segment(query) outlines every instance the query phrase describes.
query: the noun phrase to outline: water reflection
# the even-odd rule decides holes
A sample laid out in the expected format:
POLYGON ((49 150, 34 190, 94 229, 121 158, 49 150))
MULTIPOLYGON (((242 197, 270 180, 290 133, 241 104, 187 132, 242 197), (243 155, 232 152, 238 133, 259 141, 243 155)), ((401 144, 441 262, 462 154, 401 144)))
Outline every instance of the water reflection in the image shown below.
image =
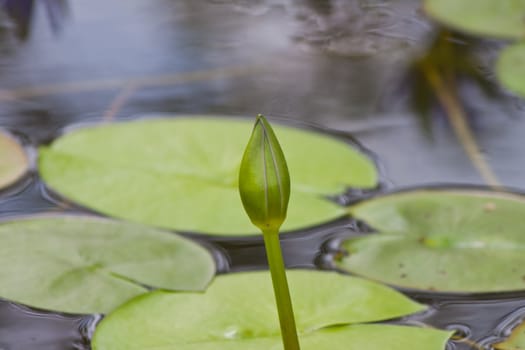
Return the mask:
MULTIPOLYGON (((25 40, 30 36, 31 32, 32 23, 34 20, 36 10, 36 6, 42 5, 46 13, 50 25, 53 32, 58 33, 62 28, 65 19, 68 15, 69 9, 67 0, 44 0, 40 1, 30 0, 3 0, 0 4, 3 8, 8 19, 12 21, 14 25, 13 31, 18 38, 25 40)), ((4 22, 2 26, 5 28, 9 28, 9 24, 4 22)))
POLYGON ((363 1, 319 1, 311 0, 309 1, 295 2, 296 6, 293 9, 293 15, 298 22, 298 28, 294 38, 299 42, 303 42, 320 48, 325 51, 333 54, 358 57, 363 56, 369 56, 398 47, 406 47, 411 45, 411 38, 406 36, 402 29, 405 18, 399 13, 399 9, 386 1, 367 2, 363 1))
POLYGON ((0 299, 0 349, 11 350, 26 350, 30 349, 49 350, 74 350, 85 350, 89 349, 89 338, 92 334, 95 324, 100 320, 100 316, 73 315, 53 313, 30 308, 0 299))
MULTIPOLYGON (((439 95, 439 88, 433 81, 437 78, 441 81, 440 86, 445 89, 468 111, 472 110, 477 101, 469 98, 467 89, 476 88, 487 98, 492 99, 504 98, 505 96, 495 82, 487 62, 483 62, 484 57, 479 53, 490 47, 490 43, 480 39, 469 37, 443 29, 440 29, 426 51, 417 59, 413 63, 409 71, 410 89, 410 104, 421 118, 424 129, 430 133, 431 123, 431 115, 439 104, 444 104, 439 95)), ((445 113, 449 113, 447 106, 443 106, 445 113)))

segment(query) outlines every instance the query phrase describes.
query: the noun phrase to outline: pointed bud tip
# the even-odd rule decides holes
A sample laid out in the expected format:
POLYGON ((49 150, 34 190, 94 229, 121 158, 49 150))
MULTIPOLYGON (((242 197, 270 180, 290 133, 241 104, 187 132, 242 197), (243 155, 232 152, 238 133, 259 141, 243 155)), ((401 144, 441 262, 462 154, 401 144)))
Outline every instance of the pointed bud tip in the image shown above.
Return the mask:
POLYGON ((260 124, 264 125, 266 121, 266 123, 268 123, 266 119, 262 114, 258 114, 256 117, 255 124, 254 122, 254 127, 257 127, 258 124, 260 124))

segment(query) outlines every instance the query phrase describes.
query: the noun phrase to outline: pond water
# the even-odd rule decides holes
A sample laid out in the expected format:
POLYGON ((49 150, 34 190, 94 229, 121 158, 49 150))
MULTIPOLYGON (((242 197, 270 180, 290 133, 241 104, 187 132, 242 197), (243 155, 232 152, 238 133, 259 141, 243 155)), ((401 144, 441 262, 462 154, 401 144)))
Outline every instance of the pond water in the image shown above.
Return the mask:
MULTIPOLYGON (((471 80, 461 85, 461 95, 469 127, 474 137, 474 152, 456 132, 438 105, 432 108, 427 128, 423 127, 422 117, 411 107, 413 79, 411 62, 428 50, 440 29, 422 15, 419 0, 364 1, 270 0, 249 1, 241 0, 128 0, 124 2, 96 0, 63 1, 49 12, 40 2, 35 6, 25 39, 15 34, 15 22, 2 15, 0 32, 0 126, 9 130, 21 140, 34 157, 36 145, 50 142, 63 128, 72 124, 97 120, 111 121, 158 112, 174 114, 211 114, 253 116, 259 113, 312 123, 352 135, 378 156, 386 188, 442 183, 462 183, 521 189, 525 188, 525 154, 522 150, 522 139, 525 131, 524 102, 498 89, 491 67, 501 43, 489 40, 474 42, 462 37, 453 42, 470 50, 479 59, 477 68, 498 93, 488 99, 471 80)), ((401 321, 408 323, 422 322, 442 328, 456 329, 470 340, 450 342, 449 349, 477 349, 469 344, 472 339, 485 347, 507 334, 525 314, 525 292, 470 296, 409 293, 413 297, 433 306, 433 311, 401 321)), ((30 309, 0 300, 0 350, 43 349, 89 349, 89 336, 99 317, 62 315, 30 309)), ((282 241, 287 265, 291 267, 324 266, 324 254, 334 253, 331 241, 354 230, 350 222, 340 220, 304 235, 294 235, 282 241)), ((0 196, 0 218, 46 212, 75 212, 79 210, 51 197, 33 168, 30 175, 0 196)), ((265 268, 262 240, 217 240, 212 240, 222 272, 265 268)))

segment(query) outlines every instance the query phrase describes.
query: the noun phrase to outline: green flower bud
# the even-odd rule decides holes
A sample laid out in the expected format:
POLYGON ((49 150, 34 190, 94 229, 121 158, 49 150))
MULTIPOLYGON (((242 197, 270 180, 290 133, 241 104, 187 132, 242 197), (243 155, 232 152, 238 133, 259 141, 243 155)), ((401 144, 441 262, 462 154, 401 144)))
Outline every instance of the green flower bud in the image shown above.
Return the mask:
POLYGON ((269 123, 262 115, 258 115, 253 130, 252 134, 244 153, 239 172, 239 189, 242 203, 252 223, 264 232, 277 231, 285 220, 290 194, 290 178, 285 158, 278 141, 269 123))

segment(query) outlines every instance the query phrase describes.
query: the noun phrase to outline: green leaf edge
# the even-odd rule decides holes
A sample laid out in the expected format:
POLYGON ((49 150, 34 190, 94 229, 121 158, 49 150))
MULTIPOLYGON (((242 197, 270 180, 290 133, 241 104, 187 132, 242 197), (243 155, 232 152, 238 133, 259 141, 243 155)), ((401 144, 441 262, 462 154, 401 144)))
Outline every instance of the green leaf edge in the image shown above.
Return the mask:
MULTIPOLYGON (((17 140, 6 131, 0 128, 0 144, 8 144, 8 147, 12 156, 14 152, 18 153, 16 155, 18 162, 15 164, 11 162, 6 165, 10 166, 13 171, 9 175, 4 177, 0 175, 0 190, 6 189, 13 185, 23 178, 29 169, 30 165, 30 161, 28 156, 23 147, 17 140), (15 167, 13 170, 13 164, 15 167)), ((0 169, 1 171, 2 161, 0 158, 0 169)))
POLYGON ((445 26, 463 33, 465 34, 479 36, 486 36, 497 39, 514 39, 519 40, 525 38, 525 24, 522 32, 518 33, 519 32, 508 33, 497 32, 475 28, 466 28, 460 24, 457 23, 457 21, 451 20, 445 16, 441 14, 437 14, 432 7, 432 0, 424 0, 422 6, 424 13, 434 20, 445 26))
MULTIPOLYGON (((257 230, 243 232, 226 232, 222 230, 219 232, 213 232, 175 228, 168 225, 155 225, 151 223, 143 221, 130 219, 122 216, 111 214, 107 214, 107 211, 94 208, 90 205, 77 200, 71 199, 71 201, 82 208, 86 208, 111 219, 122 220, 130 220, 139 224, 151 226, 155 227, 161 230, 176 230, 187 231, 194 234, 215 237, 247 237, 261 235, 257 230)), ((333 206, 332 215, 317 221, 313 224, 302 225, 295 227, 284 227, 281 233, 286 234, 323 225, 333 221, 347 216, 345 208, 327 198, 328 197, 342 194, 344 191, 340 193, 332 193, 311 195, 319 200, 326 202, 326 206, 333 206)), ((250 123, 248 119, 240 117, 217 115, 180 115, 175 117, 171 117, 163 115, 158 116, 154 115, 135 119, 119 121, 117 123, 141 122, 158 120, 162 121, 182 119, 213 120, 221 119, 233 122, 243 122, 250 123)), ((374 171, 373 177, 370 184, 357 188, 372 188, 378 184, 380 176, 376 161, 370 155, 363 151, 361 144, 353 145, 348 144, 347 147, 352 148, 364 158, 368 160, 374 171)), ((323 131, 308 129, 306 123, 304 128, 294 126, 282 123, 277 123, 278 127, 281 127, 312 134, 344 144, 345 142, 322 132, 323 131)), ((58 190, 44 180, 44 176, 41 175, 46 186, 53 194, 66 199, 70 199, 69 195, 63 194, 63 191, 58 190)), ((87 128, 93 128, 105 126, 103 121, 74 128, 69 132, 73 132, 87 128)), ((52 144, 39 147, 38 167, 40 170, 41 154, 52 151, 52 144)), ((302 194, 308 194, 308 191, 300 190, 294 190, 302 194)), ((66 133, 53 140, 53 142, 68 134, 66 133)))
MULTIPOLYGON (((521 56, 524 64, 525 62, 525 42, 509 45, 501 51, 496 63, 495 69, 496 75, 501 84, 507 89, 512 92, 525 98, 525 80, 520 74, 512 74, 513 68, 507 68, 510 67, 514 67, 515 65, 512 61, 517 57, 521 56)), ((525 68, 523 68, 521 72, 525 72, 525 68)), ((519 69, 516 71, 519 73, 519 69)))
MULTIPOLYGON (((124 300, 117 308, 136 298, 152 292, 147 292, 147 290, 171 292, 176 293, 185 292, 189 293, 191 292, 198 293, 204 291, 213 281, 217 274, 218 265, 215 258, 210 250, 192 239, 181 235, 175 232, 149 226, 143 224, 104 217, 85 214, 73 214, 69 213, 65 214, 55 213, 41 213, 30 215, 22 215, 14 217, 9 217, 0 219, 0 227, 5 225, 16 224, 22 224, 26 221, 32 221, 42 219, 59 219, 72 220, 83 219, 92 222, 121 224, 136 227, 142 227, 148 231, 154 231, 170 236, 175 236, 178 240, 185 241, 196 248, 206 253, 207 258, 209 258, 210 266, 210 270, 205 283, 193 290, 173 290, 144 284, 140 281, 129 278, 129 282, 144 290, 146 294, 139 294, 131 299, 124 300)), ((72 314, 103 313, 109 312, 115 310, 102 310, 84 311, 68 309, 51 309, 41 305, 14 300, 0 295, 0 298, 31 307, 57 312, 62 312, 72 314)), ((121 280, 120 276, 117 280, 121 280)))
MULTIPOLYGON (((329 324, 313 329, 298 331, 299 339, 302 335, 306 335, 317 332, 322 331, 341 329, 354 326, 389 327, 398 327, 420 329, 430 329, 436 332, 442 333, 444 337, 443 348, 455 331, 437 329, 432 327, 415 327, 412 325, 403 325, 383 323, 376 323, 383 320, 379 319, 366 322, 348 323, 339 323, 329 324)), ((158 294, 180 294, 181 292, 165 291, 167 290, 157 290, 145 293, 129 300, 120 306, 104 318, 98 325, 91 340, 92 350, 107 350, 105 349, 98 349, 97 340, 100 333, 100 327, 105 325, 115 317, 120 317, 117 312, 122 309, 127 309, 128 307, 147 299, 153 298, 158 294)), ((426 310, 428 306, 411 300, 403 294, 388 286, 383 283, 356 276, 350 276, 346 275, 346 278, 365 281, 365 282, 377 285, 395 292, 409 300, 415 305, 420 305, 419 310, 415 309, 413 311, 402 314, 396 317, 401 317, 411 315, 426 310)), ((340 274, 336 272, 332 271, 313 270, 311 271, 333 274, 340 274)), ((254 271, 252 272, 238 272, 234 274, 259 273, 263 271, 254 271)), ((275 334, 276 339, 280 337, 280 334, 275 334)), ((300 269, 299 271, 310 271, 312 270, 300 269)), ((252 338, 240 338, 243 339, 257 339, 257 337, 252 338)), ((192 293, 190 292, 182 292, 183 294, 192 293)), ((298 271, 294 269, 289 271, 298 271)))
MULTIPOLYGON (((525 194, 508 192, 495 191, 488 188, 455 188, 445 187, 441 188, 437 187, 435 188, 412 188, 405 190, 400 190, 388 193, 381 194, 361 201, 348 207, 347 209, 350 216, 359 219, 359 218, 354 216, 355 212, 362 206, 374 201, 383 199, 387 197, 396 196, 408 195, 416 193, 429 193, 433 194, 437 193, 441 193, 457 195, 468 195, 484 197, 489 196, 507 200, 513 200, 525 204, 525 194)), ((341 270, 354 276, 371 280, 398 289, 404 289, 415 290, 425 292, 429 292, 430 290, 413 286, 402 285, 402 284, 389 283, 379 278, 373 278, 364 274, 360 274, 351 270, 341 267, 341 270)), ((444 291, 437 289, 430 291, 434 292, 451 294, 478 293, 501 293, 515 290, 480 291, 448 290, 444 291)), ((359 237, 353 237, 348 240, 352 240, 354 238, 360 238, 367 239, 366 235, 359 237)), ((380 229, 377 234, 382 235, 380 229)), ((343 240, 341 246, 347 241, 343 240)))
POLYGON ((496 350, 521 350, 524 348, 515 346, 516 341, 523 340, 525 341, 525 324, 522 320, 522 322, 512 330, 510 335, 505 340, 492 344, 492 347, 496 350))

